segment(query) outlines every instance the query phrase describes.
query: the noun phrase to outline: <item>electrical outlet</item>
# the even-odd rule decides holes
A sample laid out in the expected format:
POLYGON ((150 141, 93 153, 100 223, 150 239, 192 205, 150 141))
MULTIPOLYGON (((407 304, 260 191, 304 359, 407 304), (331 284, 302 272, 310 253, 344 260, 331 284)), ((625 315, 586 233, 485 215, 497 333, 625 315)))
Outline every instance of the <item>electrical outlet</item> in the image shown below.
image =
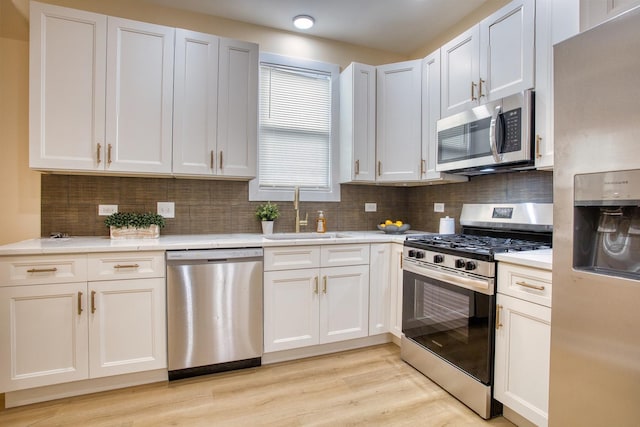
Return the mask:
POLYGON ((445 204, 443 203, 434 203, 434 212, 444 212, 445 204))
POLYGON ((118 205, 104 205, 100 204, 98 207, 98 215, 101 216, 108 216, 114 213, 118 213, 118 205))
POLYGON ((175 203, 173 202, 157 202, 157 213, 162 216, 166 218, 175 218, 175 203))
POLYGON ((377 212, 377 203, 365 203, 365 212, 377 212))

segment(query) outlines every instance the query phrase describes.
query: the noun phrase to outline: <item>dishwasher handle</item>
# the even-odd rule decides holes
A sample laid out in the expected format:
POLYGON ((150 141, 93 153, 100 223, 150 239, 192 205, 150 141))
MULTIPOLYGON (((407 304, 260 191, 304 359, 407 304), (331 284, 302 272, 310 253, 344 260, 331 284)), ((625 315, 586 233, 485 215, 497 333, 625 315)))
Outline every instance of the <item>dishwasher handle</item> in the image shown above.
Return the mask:
POLYGON ((221 261, 254 258, 259 258, 263 257, 263 248, 235 248, 233 249, 218 249, 196 250, 189 250, 167 251, 166 256, 167 261, 221 261))

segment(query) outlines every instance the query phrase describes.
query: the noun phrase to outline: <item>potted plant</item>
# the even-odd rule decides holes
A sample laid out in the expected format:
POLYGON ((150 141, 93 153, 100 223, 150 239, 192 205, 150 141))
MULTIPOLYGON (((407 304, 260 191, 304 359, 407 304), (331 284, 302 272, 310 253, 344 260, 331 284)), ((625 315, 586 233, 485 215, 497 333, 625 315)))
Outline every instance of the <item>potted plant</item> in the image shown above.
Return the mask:
POLYGON ((163 216, 149 212, 149 213, 117 212, 108 216, 104 222, 106 226, 110 228, 110 238, 115 240, 133 238, 158 238, 160 233, 160 228, 164 228, 165 224, 165 220, 163 216))
POLYGON ((255 213, 256 217, 261 221, 262 226, 263 234, 272 234, 273 230, 273 221, 278 218, 280 214, 278 206, 269 201, 265 203, 258 206, 255 213))

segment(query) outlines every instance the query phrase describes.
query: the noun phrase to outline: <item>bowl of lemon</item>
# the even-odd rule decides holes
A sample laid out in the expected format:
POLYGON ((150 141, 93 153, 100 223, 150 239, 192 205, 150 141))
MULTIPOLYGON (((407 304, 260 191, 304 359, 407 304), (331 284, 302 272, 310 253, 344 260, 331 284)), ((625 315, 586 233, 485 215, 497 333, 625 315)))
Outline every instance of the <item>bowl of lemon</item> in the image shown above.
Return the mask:
POLYGON ((401 220, 392 221, 388 219, 383 222, 377 225, 377 228, 387 234, 402 234, 406 231, 410 229, 410 225, 402 222, 401 220))

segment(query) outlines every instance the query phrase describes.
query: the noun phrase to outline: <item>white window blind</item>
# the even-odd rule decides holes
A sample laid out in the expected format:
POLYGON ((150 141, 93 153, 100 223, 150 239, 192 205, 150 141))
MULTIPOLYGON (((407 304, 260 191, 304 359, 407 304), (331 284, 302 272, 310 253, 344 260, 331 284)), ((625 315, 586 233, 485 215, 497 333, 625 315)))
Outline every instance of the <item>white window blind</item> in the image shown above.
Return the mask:
POLYGON ((260 67, 260 114, 259 137, 259 168, 258 179, 260 188, 271 188, 299 186, 306 189, 330 190, 332 185, 332 102, 331 73, 326 73, 278 65, 263 63, 260 67))

